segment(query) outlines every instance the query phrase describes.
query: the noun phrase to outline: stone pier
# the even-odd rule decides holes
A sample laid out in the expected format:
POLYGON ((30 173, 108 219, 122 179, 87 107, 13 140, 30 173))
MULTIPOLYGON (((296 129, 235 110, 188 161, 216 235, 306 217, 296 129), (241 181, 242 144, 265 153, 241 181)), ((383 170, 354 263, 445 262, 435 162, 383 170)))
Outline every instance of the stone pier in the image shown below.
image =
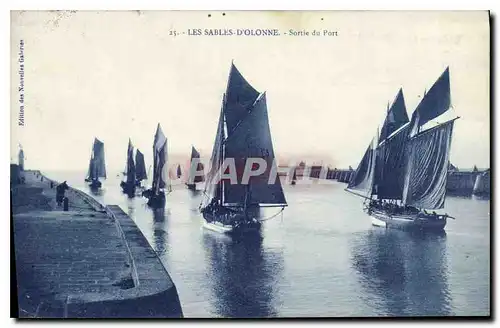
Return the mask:
POLYGON ((117 206, 104 206, 82 192, 74 189, 65 192, 69 202, 69 211, 65 211, 55 203, 55 185, 51 188, 51 181, 35 171, 26 171, 21 173, 25 179, 23 183, 11 185, 12 214, 12 225, 15 250, 15 270, 17 282, 18 314, 20 318, 117 318, 182 317, 182 311, 174 283, 154 251, 133 221, 117 206))

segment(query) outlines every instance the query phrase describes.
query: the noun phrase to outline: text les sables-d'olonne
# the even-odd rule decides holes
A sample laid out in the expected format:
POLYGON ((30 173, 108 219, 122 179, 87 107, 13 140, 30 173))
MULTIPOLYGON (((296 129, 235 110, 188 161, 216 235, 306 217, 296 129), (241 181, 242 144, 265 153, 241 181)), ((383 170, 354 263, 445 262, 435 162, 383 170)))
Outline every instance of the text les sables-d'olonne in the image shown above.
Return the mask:
POLYGON ((214 29, 193 28, 180 32, 174 29, 169 31, 170 36, 188 35, 189 36, 269 36, 273 37, 280 36, 304 36, 308 37, 327 36, 338 36, 338 32, 326 29, 322 30, 298 30, 290 29, 282 33, 279 29, 234 29, 230 28, 214 29))

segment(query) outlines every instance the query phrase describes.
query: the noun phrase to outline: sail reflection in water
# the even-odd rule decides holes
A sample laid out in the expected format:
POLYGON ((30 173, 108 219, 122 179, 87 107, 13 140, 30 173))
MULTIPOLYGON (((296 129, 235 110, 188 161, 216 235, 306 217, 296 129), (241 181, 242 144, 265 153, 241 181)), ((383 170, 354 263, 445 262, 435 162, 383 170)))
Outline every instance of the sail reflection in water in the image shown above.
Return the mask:
POLYGON ((166 252, 169 244, 168 237, 168 219, 170 215, 170 211, 163 208, 158 208, 153 210, 153 219, 151 223, 152 224, 153 240, 153 247, 158 255, 159 257, 163 256, 166 252))
POLYGON ((413 234, 397 230, 387 229, 373 229, 354 239, 352 247, 352 265, 359 274, 359 280, 365 291, 366 302, 378 307, 379 312, 394 316, 417 315, 438 316, 451 315, 451 297, 447 283, 448 269, 446 261, 446 235, 444 231, 439 234, 413 234))
POLYGON ((274 305, 276 301, 273 297, 278 294, 274 289, 283 270, 283 258, 280 252, 263 251, 261 236, 245 236, 237 238, 232 238, 206 231, 202 239, 208 265, 208 280, 211 284, 213 296, 211 300, 216 303, 211 305, 218 311, 215 315, 223 317, 274 317, 278 314, 274 305))

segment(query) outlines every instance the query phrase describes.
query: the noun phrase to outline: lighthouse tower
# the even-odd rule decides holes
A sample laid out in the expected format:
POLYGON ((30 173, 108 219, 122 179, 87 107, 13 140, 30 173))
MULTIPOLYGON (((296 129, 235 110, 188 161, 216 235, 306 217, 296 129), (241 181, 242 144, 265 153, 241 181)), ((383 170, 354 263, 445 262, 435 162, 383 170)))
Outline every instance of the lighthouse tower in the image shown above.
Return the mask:
POLYGON ((18 161, 19 167, 21 171, 24 171, 24 153, 22 149, 20 149, 18 157, 18 161))

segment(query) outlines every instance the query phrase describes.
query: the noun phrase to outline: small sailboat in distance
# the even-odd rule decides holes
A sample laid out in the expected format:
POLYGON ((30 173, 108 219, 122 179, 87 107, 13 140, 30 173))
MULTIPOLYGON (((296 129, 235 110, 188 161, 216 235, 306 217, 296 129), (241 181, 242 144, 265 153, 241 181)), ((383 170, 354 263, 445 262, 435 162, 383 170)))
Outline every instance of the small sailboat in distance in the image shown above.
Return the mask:
POLYGON ((234 234, 259 232, 262 224, 259 219, 261 207, 281 207, 281 212, 287 204, 279 178, 277 174, 272 179, 271 172, 277 171, 269 124, 265 93, 259 93, 247 82, 232 63, 226 92, 223 98, 215 140, 205 187, 204 198, 200 207, 203 216, 205 228, 221 233, 234 234), (234 161, 236 169, 245 167, 249 158, 262 159, 268 164, 264 172, 244 182, 238 173, 238 182, 222 178, 226 175, 226 168, 231 170, 231 166, 226 164, 234 161))
POLYGON ((192 149, 190 163, 190 169, 189 173, 188 180, 186 183, 188 189, 192 190, 196 190, 196 183, 199 183, 205 181, 204 173, 200 174, 202 175, 195 174, 195 172, 203 172, 204 168, 203 164, 200 161, 200 153, 196 150, 194 146, 192 146, 192 149))
POLYGON ((145 165, 144 156, 141 151, 137 149, 135 157, 136 171, 135 170, 136 176, 136 185, 137 187, 141 187, 141 181, 147 179, 147 175, 145 165))
POLYGON ((151 207, 156 208, 164 207, 166 198, 165 189, 167 186, 168 175, 167 168, 167 160, 168 156, 167 151, 167 139, 163 133, 160 124, 158 124, 154 139, 153 148, 153 176, 152 187, 141 194, 149 200, 147 204, 151 207))
POLYGON ((88 172, 85 181, 90 182, 89 186, 93 189, 101 188, 102 184, 99 180, 99 178, 106 178, 105 158, 104 153, 104 143, 99 140, 95 137, 94 142, 92 149, 88 172))
POLYGON ((295 166, 293 173, 291 184, 291 185, 295 185, 297 180, 296 169, 296 168, 295 166))
POLYGON ((444 208, 453 124, 457 117, 423 130, 423 125, 443 114, 451 107, 450 94, 449 71, 448 67, 423 98, 412 115, 411 122, 408 118, 401 89, 388 112, 379 136, 375 137, 365 153, 346 190, 365 198, 365 212, 371 216, 373 225, 404 230, 443 230, 449 216, 427 211, 444 208), (357 194, 356 191, 366 193, 363 195, 357 194))
POLYGON ((129 141, 127 150, 126 173, 126 181, 121 181, 120 185, 124 193, 130 195, 135 195, 135 189, 136 185, 135 181, 136 177, 136 167, 134 162, 133 153, 134 148, 132 144, 130 138, 129 141))

